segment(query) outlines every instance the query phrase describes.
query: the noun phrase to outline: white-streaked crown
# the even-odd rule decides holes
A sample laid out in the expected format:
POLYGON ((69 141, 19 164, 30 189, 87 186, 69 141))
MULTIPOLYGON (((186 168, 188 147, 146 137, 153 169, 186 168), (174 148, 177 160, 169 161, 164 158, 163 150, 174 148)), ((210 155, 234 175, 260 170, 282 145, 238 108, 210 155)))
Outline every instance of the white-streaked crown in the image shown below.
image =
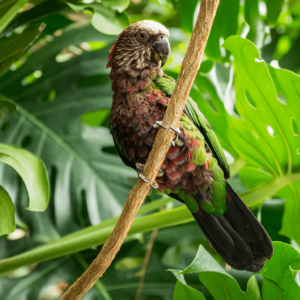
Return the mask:
POLYGON ((166 27, 159 23, 151 20, 142 20, 144 21, 139 21, 130 25, 127 29, 134 29, 147 31, 149 34, 154 35, 162 34, 166 37, 169 37, 169 31, 166 27))

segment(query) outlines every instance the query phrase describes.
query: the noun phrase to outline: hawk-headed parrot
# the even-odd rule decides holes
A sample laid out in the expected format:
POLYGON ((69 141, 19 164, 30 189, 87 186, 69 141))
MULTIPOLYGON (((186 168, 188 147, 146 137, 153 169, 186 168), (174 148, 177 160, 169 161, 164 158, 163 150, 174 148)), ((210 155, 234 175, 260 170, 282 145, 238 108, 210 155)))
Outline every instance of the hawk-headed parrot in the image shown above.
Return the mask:
MULTIPOLYGON (((193 100, 188 98, 178 128, 172 128, 175 132, 175 137, 162 165, 155 182, 152 186, 185 204, 191 212, 200 228, 212 246, 230 266, 236 269, 257 272, 264 266, 265 260, 272 258, 273 250, 271 239, 263 227, 231 187, 227 181, 230 177, 229 167, 222 148, 212 128, 193 100)), ((162 121, 174 89, 175 83, 174 79, 164 74, 162 67, 168 59, 170 51, 169 32, 164 26, 156 22, 144 20, 134 23, 124 30, 119 36, 117 41, 110 50, 107 67, 112 69, 109 75, 112 82, 113 98, 110 121, 110 128, 116 148, 124 164, 134 169, 142 180, 149 182, 143 174, 143 167, 147 160, 159 128, 162 127, 162 121)))

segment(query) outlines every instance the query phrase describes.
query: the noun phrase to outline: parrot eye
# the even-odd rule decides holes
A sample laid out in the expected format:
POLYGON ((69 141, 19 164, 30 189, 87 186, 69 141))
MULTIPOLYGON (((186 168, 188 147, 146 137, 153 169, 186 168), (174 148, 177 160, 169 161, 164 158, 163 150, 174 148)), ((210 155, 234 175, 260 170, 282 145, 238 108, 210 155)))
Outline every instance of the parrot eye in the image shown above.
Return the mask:
POLYGON ((137 36, 139 40, 144 41, 146 40, 148 36, 146 32, 144 31, 140 31, 142 32, 139 32, 137 36))

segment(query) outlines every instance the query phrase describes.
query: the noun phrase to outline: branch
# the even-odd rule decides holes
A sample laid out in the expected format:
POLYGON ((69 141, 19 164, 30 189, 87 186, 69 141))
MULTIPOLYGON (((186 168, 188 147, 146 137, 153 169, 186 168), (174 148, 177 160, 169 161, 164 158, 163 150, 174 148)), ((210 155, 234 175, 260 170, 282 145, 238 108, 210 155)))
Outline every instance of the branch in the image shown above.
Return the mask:
MULTIPOLYGON (((144 168, 144 176, 153 183, 156 178, 174 137, 174 132, 168 128, 177 128, 189 93, 194 80, 199 69, 204 50, 211 28, 219 0, 202 0, 199 13, 186 55, 185 55, 175 88, 163 120, 163 124, 168 130, 160 129, 158 132, 151 152, 144 168)), ((77 300, 82 298, 109 267, 119 250, 130 229, 137 212, 150 190, 150 184, 146 183, 139 179, 134 187, 130 192, 123 209, 114 229, 101 251, 91 265, 84 273, 69 289, 59 300, 77 300)))

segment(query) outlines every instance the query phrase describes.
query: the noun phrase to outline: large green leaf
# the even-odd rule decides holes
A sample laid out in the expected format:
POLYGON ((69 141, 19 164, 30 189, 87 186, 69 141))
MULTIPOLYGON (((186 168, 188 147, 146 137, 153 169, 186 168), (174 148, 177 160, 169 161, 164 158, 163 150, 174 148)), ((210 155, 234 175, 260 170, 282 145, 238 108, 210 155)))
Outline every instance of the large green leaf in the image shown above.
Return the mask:
POLYGON ((17 58, 20 58, 24 51, 41 33, 45 26, 45 24, 37 24, 30 26, 23 31, 22 34, 16 34, 9 37, 5 39, 0 39, 0 75, 6 72, 12 64, 17 58))
POLYGON ((108 5, 108 2, 103 3, 79 4, 68 3, 70 7, 76 11, 82 11, 88 9, 93 12, 93 16, 91 22, 96 29, 106 34, 111 35, 117 35, 121 33, 125 28, 129 26, 129 20, 127 14, 123 12, 119 12, 120 10, 120 5, 118 11, 110 8, 112 8, 119 5, 115 2, 119 1, 114 1, 116 5, 108 5))
MULTIPOLYGON (((64 1, 58 0, 32 0, 28 2, 31 2, 35 6, 29 9, 25 9, 23 12, 18 14, 0 34, 1 38, 10 34, 16 29, 24 26, 28 24, 32 24, 32 22, 40 20, 42 18, 64 9, 68 7, 64 1)), ((41 23, 42 21, 38 22, 41 23)))
MULTIPOLYGON (((118 156, 106 152, 107 148, 113 147, 113 142, 108 129, 103 127, 95 128, 84 126, 81 122, 81 116, 90 111, 110 108, 112 95, 110 82, 107 75, 108 71, 105 67, 109 48, 88 52, 63 63, 57 63, 55 57, 64 49, 71 45, 76 46, 83 42, 94 42, 111 43, 115 39, 101 34, 91 26, 70 30, 30 56, 17 72, 11 71, 1 77, 0 91, 16 101, 18 107, 17 112, 10 118, 2 118, 1 123, 9 122, 9 126, 1 134, 0 138, 2 142, 26 147, 42 159, 48 168, 52 184, 52 195, 55 204, 54 209, 56 226, 55 230, 50 218, 53 211, 49 211, 42 215, 36 214, 30 216, 25 212, 16 216, 31 226, 33 235, 44 241, 57 237, 57 230, 62 234, 69 233, 80 228, 83 216, 82 211, 87 210, 88 219, 91 224, 96 224, 119 214, 130 190, 134 182, 135 172, 124 166, 118 156), (106 81, 82 84, 84 78, 91 76, 96 74, 105 74, 106 81), (33 77, 35 81, 29 84, 26 78, 37 70, 43 75, 39 78, 33 77), (41 218, 50 222, 40 227, 41 218), (76 82, 81 82, 79 87, 76 82)), ((3 185, 8 191, 16 205, 24 201, 23 197, 17 197, 18 184, 10 170, 5 167, 2 181, 3 185)))
MULTIPOLYGON (((174 274, 181 283, 177 289, 177 292, 183 293, 183 290, 187 296, 189 292, 191 297, 193 294, 195 298, 183 298, 184 299, 203 299, 199 293, 198 294, 193 289, 184 287, 185 283, 180 276, 180 274, 189 274, 198 273, 199 279, 205 286, 216 300, 238 299, 243 300, 259 300, 261 299, 258 285, 255 276, 251 277, 247 285, 247 289, 246 293, 242 291, 235 279, 224 270, 205 249, 201 244, 198 251, 192 263, 184 270, 176 273, 173 269, 174 274), (195 297, 197 295, 198 298, 195 297)), ((175 299, 181 299, 179 298, 174 298, 175 299)))
POLYGON ((43 211, 47 208, 49 200, 49 186, 47 174, 44 163, 27 150, 17 147, 9 145, 0 144, 0 162, 4 163, 14 168, 21 177, 26 187, 27 192, 28 196, 28 205, 26 209, 36 211, 43 211))
POLYGON ((299 105, 300 97, 300 77, 290 71, 268 67, 260 57, 257 49, 252 43, 236 36, 228 39, 224 45, 234 55, 236 102, 237 110, 241 118, 229 117, 229 126, 228 135, 232 144, 239 156, 252 165, 251 172, 244 172, 240 173, 243 182, 251 181, 254 185, 253 177, 261 178, 255 182, 260 185, 251 190, 251 198, 246 192, 241 198, 249 205, 254 205, 274 195, 280 191, 280 197, 287 197, 287 207, 284 217, 282 233, 300 242, 300 233, 295 225, 300 221, 299 200, 300 200, 299 187, 300 172, 299 174, 300 156, 299 146, 300 142, 299 129, 300 109, 299 105), (261 167, 265 173, 263 181, 261 167), (253 196, 254 192, 258 197, 253 196))
MULTIPOLYGON (((29 0, 19 0, 18 2, 14 3, 4 15, 3 16, 0 10, 0 15, 2 15, 0 21, 0 34, 4 29, 15 16, 18 12, 28 1, 29 0)), ((6 9, 5 7, 2 9, 6 9)))
POLYGON ((14 103, 10 100, 2 95, 0 95, 0 120, 3 115, 2 109, 7 108, 10 115, 14 113, 16 111, 16 107, 14 103))
POLYGON ((193 32, 194 24, 193 25, 195 10, 198 3, 198 0, 191 0, 189 1, 179 0, 177 3, 179 15, 180 17, 180 26, 182 29, 191 33, 193 32))
POLYGON ((265 26, 263 21, 259 13, 259 1, 257 0, 245 0, 244 13, 246 22, 250 25, 250 30, 248 34, 247 33, 247 38, 254 42, 259 49, 262 48, 263 44, 263 39, 265 34, 264 29, 265 26))
POLYGON ((263 276, 262 295, 264 300, 272 300, 276 299, 285 300, 294 300, 299 299, 300 295, 300 288, 298 279, 300 267, 300 254, 295 248, 290 245, 278 242, 274 242, 274 253, 273 257, 271 261, 267 261, 264 268, 260 272, 263 276))
MULTIPOLYGON (((78 255, 66 256, 65 258, 53 260, 39 264, 31 273, 24 277, 14 278, 14 274, 18 274, 22 269, 17 270, 11 273, 9 277, 5 277, 0 279, 1 288, 0 293, 1 300, 9 295, 15 299, 31 300, 41 298, 51 286, 53 289, 59 287, 61 283, 65 282, 72 284, 81 276, 86 267, 84 264, 90 264, 100 249, 95 250, 91 249, 81 252, 79 261, 78 255)), ((169 266, 164 264, 161 259, 161 255, 175 242, 183 245, 195 243, 195 252, 186 257, 186 261, 190 262, 196 254, 199 242, 198 233, 201 239, 200 231, 197 227, 196 223, 189 223, 159 230, 154 243, 147 270, 141 299, 156 299, 171 300, 173 296, 176 279, 171 272, 165 271, 169 266)), ((102 284, 112 299, 133 300, 139 285, 139 279, 141 267, 134 264, 127 263, 125 269, 118 266, 124 261, 128 262, 136 257, 143 258, 147 250, 147 245, 151 235, 150 233, 143 235, 143 239, 133 239, 126 241, 110 267, 101 280, 102 284)), ((207 300, 213 300, 209 293, 199 281, 196 276, 190 276, 187 279, 188 284, 192 284, 194 288, 202 292, 207 300)), ((108 298, 104 298, 96 284, 87 294, 83 299, 98 300, 108 300, 108 298)))
POLYGON ((227 114, 224 105, 219 96, 216 89, 210 80, 206 76, 197 75, 195 79, 193 87, 191 90, 190 95, 193 99, 199 106, 201 110, 206 117, 212 125, 214 130, 217 135, 220 142, 223 148, 230 152, 233 156, 237 158, 237 155, 234 149, 230 143, 226 134, 228 127, 227 114))
POLYGON ((270 0, 265 0, 266 5, 267 9, 267 21, 269 25, 274 25, 276 22, 281 12, 283 4, 284 4, 284 0, 278 0, 274 1, 270 0))
POLYGON ((230 54, 221 52, 221 46, 224 40, 230 36, 237 33, 238 25, 239 0, 222 0, 219 5, 212 27, 207 44, 205 48, 205 53, 208 57, 218 61, 228 60, 230 54))
POLYGON ((110 8, 114 10, 116 10, 121 13, 122 12, 129 6, 130 2, 130 0, 102 0, 101 2, 105 7, 110 8))
POLYGON ((7 234, 13 232, 15 229, 14 211, 14 206, 7 192, 0 186, 0 221, 1 219, 0 228, 0 235, 7 234))
POLYGON ((181 274, 177 274, 181 271, 172 269, 172 273, 173 273, 177 280, 174 292, 173 300, 205 300, 205 298, 202 293, 199 292, 195 289, 187 285, 187 284, 183 275, 181 274))

